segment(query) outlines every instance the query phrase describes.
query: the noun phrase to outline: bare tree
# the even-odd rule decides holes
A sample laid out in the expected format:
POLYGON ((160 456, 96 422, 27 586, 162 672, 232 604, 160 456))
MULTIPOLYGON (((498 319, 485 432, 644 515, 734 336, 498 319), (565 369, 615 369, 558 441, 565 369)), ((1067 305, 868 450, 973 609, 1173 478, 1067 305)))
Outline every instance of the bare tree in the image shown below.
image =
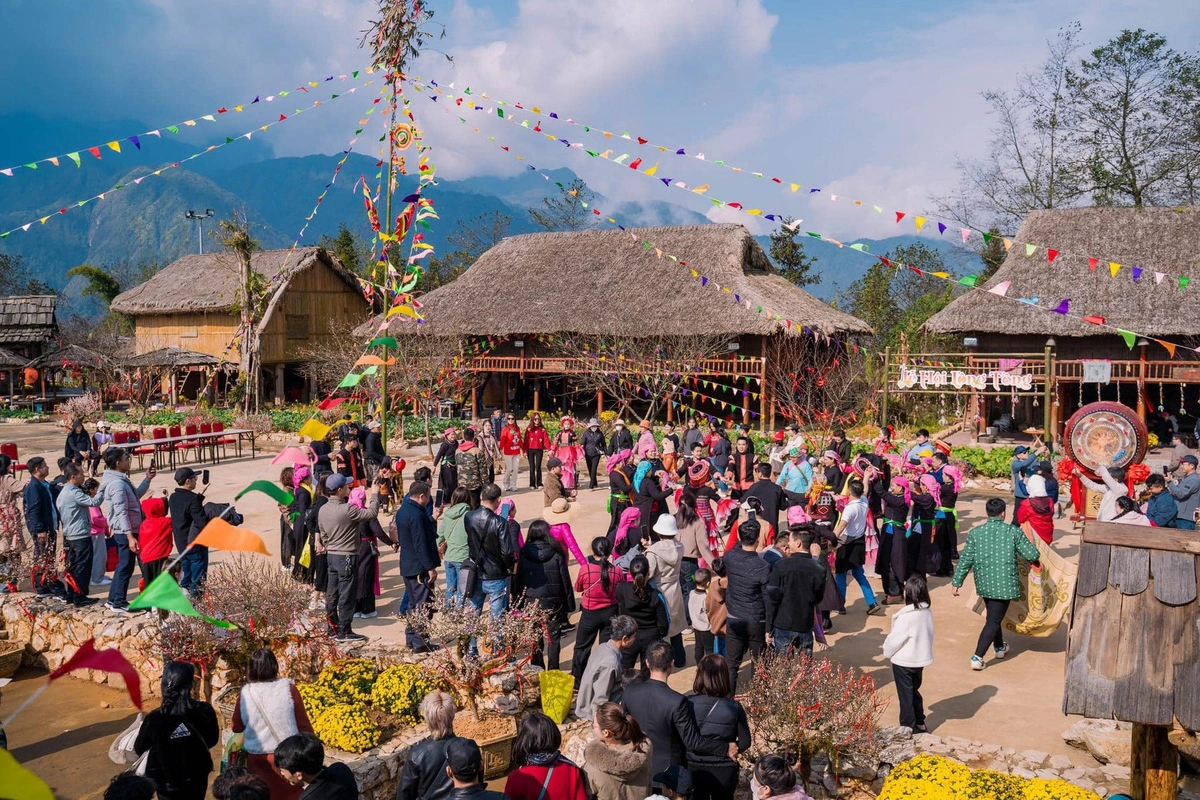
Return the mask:
POLYGON ((261 350, 261 335, 260 324, 264 317, 268 286, 266 278, 251 268, 251 255, 260 248, 259 242, 252 237, 245 209, 237 209, 226 219, 220 221, 221 234, 219 238, 225 249, 235 256, 238 275, 237 294, 232 311, 240 315, 239 382, 243 387, 243 408, 246 414, 258 410, 261 380, 259 373, 261 350))
POLYGON ((431 459, 433 455, 430 423, 436 413, 438 401, 461 396, 467 388, 466 383, 472 374, 469 369, 470 363, 461 339, 435 336, 413 330, 393 335, 399 345, 394 351, 396 364, 389 366, 387 376, 389 397, 399 402, 391 407, 399 408, 401 403, 408 405, 422 418, 426 442, 431 459))
POLYGON ((342 322, 332 328, 327 336, 310 339, 309 343, 298 351, 301 359, 300 370, 305 376, 311 379, 322 394, 338 385, 353 368, 355 361, 365 353, 364 341, 355 335, 353 329, 358 326, 351 323, 342 322))
POLYGON ((825 342, 800 336, 775 336, 770 339, 767 381, 775 410, 788 420, 806 428, 815 428, 827 437, 834 428, 855 425, 859 411, 869 398, 869 388, 863 355, 848 354, 842 342, 825 342))

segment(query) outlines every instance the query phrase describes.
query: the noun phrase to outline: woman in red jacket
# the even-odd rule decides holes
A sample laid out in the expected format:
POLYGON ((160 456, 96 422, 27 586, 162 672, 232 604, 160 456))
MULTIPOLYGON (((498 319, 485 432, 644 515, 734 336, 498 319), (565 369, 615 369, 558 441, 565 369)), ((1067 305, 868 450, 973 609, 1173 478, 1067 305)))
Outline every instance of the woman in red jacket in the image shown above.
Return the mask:
POLYGON ((530 422, 524 434, 524 446, 528 459, 530 471, 530 489, 542 489, 542 464, 543 452, 551 447, 547 429, 543 426, 541 415, 535 412, 530 417, 530 422))
POLYGON ((1048 496, 1044 479, 1038 475, 1030 477, 1025 484, 1029 495, 1028 501, 1020 504, 1018 508, 1018 524, 1023 527, 1027 524, 1046 544, 1052 543, 1054 530, 1053 505, 1048 496))
POLYGON ((507 779, 503 793, 511 800, 588 800, 586 779, 582 770, 558 751, 561 746, 561 734, 557 725, 546 715, 534 712, 522 720, 512 751, 513 763, 520 765, 507 779))

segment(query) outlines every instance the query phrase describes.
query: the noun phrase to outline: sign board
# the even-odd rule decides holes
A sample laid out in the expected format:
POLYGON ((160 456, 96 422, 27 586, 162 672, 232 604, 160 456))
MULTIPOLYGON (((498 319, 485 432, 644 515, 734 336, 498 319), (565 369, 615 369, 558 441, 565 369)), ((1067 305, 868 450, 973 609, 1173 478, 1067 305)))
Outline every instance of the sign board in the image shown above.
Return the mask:
POLYGON ((562 359, 546 359, 542 361, 542 370, 550 372, 565 372, 567 368, 566 360, 562 359))
POLYGON ((996 390, 1009 389, 1027 391, 1033 389, 1033 375, 1016 370, 1010 371, 993 370, 987 371, 968 371, 956 369, 922 369, 900 365, 896 386, 900 390, 918 388, 924 389, 933 388, 984 390, 990 387, 996 390))
POLYGON ((1172 369, 1172 379, 1183 382, 1200 382, 1200 368, 1194 367, 1174 366, 1172 369))

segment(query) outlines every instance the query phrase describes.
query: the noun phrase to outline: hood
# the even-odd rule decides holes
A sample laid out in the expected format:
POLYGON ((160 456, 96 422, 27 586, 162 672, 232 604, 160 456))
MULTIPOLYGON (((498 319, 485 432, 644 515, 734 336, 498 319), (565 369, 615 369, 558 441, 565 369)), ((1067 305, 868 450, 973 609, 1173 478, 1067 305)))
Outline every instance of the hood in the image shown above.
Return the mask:
POLYGON ((444 510, 443 517, 456 521, 464 517, 470 510, 469 504, 465 503, 459 503, 449 507, 444 510))
POLYGON ((585 747, 585 762, 604 773, 625 780, 631 779, 639 772, 644 770, 650 757, 648 745, 643 745, 643 751, 639 752, 631 745, 621 745, 617 747, 611 747, 593 738, 585 747))
POLYGON ((465 452, 470 450, 476 447, 476 443, 472 441, 465 441, 465 440, 459 444, 459 452, 465 452))
POLYGON ((540 563, 545 563, 553 559, 559 553, 550 543, 542 541, 526 542, 521 551, 521 556, 532 561, 540 563))
POLYGON ((168 506, 167 499, 160 497, 147 499, 142 501, 141 506, 143 513, 147 518, 163 518, 167 516, 168 506))

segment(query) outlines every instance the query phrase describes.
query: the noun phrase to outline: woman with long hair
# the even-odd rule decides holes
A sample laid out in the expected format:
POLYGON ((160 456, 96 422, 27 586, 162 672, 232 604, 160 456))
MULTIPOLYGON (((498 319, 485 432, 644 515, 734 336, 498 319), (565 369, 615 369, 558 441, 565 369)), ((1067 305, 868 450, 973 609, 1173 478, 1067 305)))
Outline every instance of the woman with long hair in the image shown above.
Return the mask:
POLYGON ((610 562, 613 546, 606 537, 598 537, 593 540, 591 547, 593 555, 581 566, 573 587, 581 593, 582 612, 577 626, 572 667, 572 671, 577 689, 593 645, 598 640, 604 644, 610 637, 610 621, 617 611, 617 586, 625 580, 625 573, 610 562))
POLYGON ((634 717, 615 702, 605 702, 596 708, 592 723, 593 739, 586 745, 584 754, 585 771, 596 800, 644 800, 650 791, 652 746, 634 717))
POLYGON ((682 636, 684 629, 688 627, 685 598, 682 591, 680 578, 683 555, 683 546, 678 540, 677 524, 673 516, 664 513, 656 523, 652 532, 659 538, 647 548, 645 553, 650 566, 650 576, 665 602, 669 619, 668 637, 673 648, 675 668, 682 668, 687 662, 682 636))
POLYGON ((459 577, 462 564, 470 558, 469 546, 465 526, 465 516, 471 509, 469 492, 465 487, 457 486, 448 500, 439 523, 437 540, 439 553, 442 557, 445 576, 445 590, 444 599, 448 607, 468 601, 471 598, 459 597, 459 577))
POLYGON ((762 757, 754 765, 750 787, 752 797, 756 800, 808 800, 808 796, 803 787, 803 783, 799 780, 793 767, 780 755, 771 754, 762 757))
POLYGON ((614 537, 619 527, 625 511, 632 507, 633 472, 630 468, 629 463, 632 453, 628 448, 615 453, 606 460, 605 469, 608 475, 610 492, 609 501, 610 523, 607 533, 608 538, 616 545, 614 537))
POLYGON ((714 557, 709 545, 706 525, 697 512, 695 495, 681 492, 675 517, 679 541, 682 547, 682 558, 680 566, 680 588, 685 601, 685 611, 688 611, 688 623, 692 621, 686 603, 696 586, 694 576, 698 569, 711 567, 714 557))
POLYGON ((275 749, 282 740, 301 732, 312 733, 312 728, 298 691, 289 678, 279 676, 278 661, 270 649, 262 648, 252 653, 247 674, 248 681, 239 692, 232 719, 232 732, 243 734, 248 769, 268 784, 271 800, 294 800, 300 796, 300 787, 291 786, 274 767, 271 757, 275 749))
POLYGON ((548 522, 539 518, 530 523, 525 542, 520 551, 516 574, 515 596, 524 596, 525 602, 535 602, 549 613, 544 647, 540 646, 533 656, 533 664, 553 670, 559 669, 560 647, 560 629, 567 616, 575 610, 575 601, 568 569, 566 550, 551 536, 548 522))
POLYGON ((530 415, 530 421, 524 433, 524 445, 528 460, 530 472, 530 489, 542 489, 542 466, 544 451, 550 448, 550 441, 547 429, 545 428, 540 414, 535 412, 530 415))
POLYGON ((662 596, 650 583, 650 564, 645 555, 638 555, 631 560, 629 569, 631 580, 619 585, 617 589, 618 614, 631 616, 639 626, 634 646, 621 652, 622 670, 632 668, 640 657, 643 671, 646 667, 645 650, 653 642, 665 638, 669 631, 669 620, 665 601, 662 596))
POLYGON ((458 434, 457 429, 450 427, 443 432, 443 439, 435 456, 433 464, 433 468, 438 470, 438 493, 435 501, 436 507, 442 507, 448 500, 458 484, 457 461, 457 454, 459 450, 458 434))
MULTIPOLYGON (((733 688, 729 663, 722 655, 708 654, 697 664, 692 693, 688 697, 702 737, 737 744, 739 752, 745 751, 751 744, 751 735, 745 710, 740 703, 732 699, 733 688)), ((732 800, 738 781, 739 767, 737 761, 727 756, 713 756, 690 752, 687 759, 696 789, 693 800, 732 800)))
POLYGON ((551 455, 558 458, 563 463, 562 482, 565 489, 572 490, 577 487, 577 463, 582 455, 582 450, 578 443, 578 437, 574 430, 574 418, 565 415, 560 422, 560 429, 555 437, 551 455))
POLYGON ((3 561, 2 567, 4 578, 14 593, 18 584, 22 560, 22 554, 26 547, 24 531, 22 505, 23 491, 27 481, 18 480, 12 470, 12 459, 0 453, 0 557, 3 561))
POLYGON ((587 782, 583 771, 560 753, 562 738, 558 726, 546 715, 535 712, 522 719, 512 750, 512 761, 517 767, 507 778, 503 793, 511 800, 588 800, 587 782))
POLYGON ((327 583, 327 571, 328 557, 325 552, 317 553, 315 548, 316 536, 318 532, 318 521, 320 509, 328 502, 330 494, 326 481, 331 472, 325 472, 316 474, 314 481, 314 495, 312 499, 312 504, 306 513, 306 524, 309 540, 313 545, 311 559, 314 589, 318 592, 324 593, 327 583))
MULTIPOLYGON (((280 559, 282 568, 286 571, 292 569, 293 559, 293 546, 294 540, 290 516, 292 511, 292 505, 277 504, 280 517, 280 559)), ((280 474, 279 483, 286 492, 293 493, 293 505, 295 501, 294 492, 294 486, 295 466, 289 466, 282 469, 280 474)))
POLYGON ((210 704, 192 699, 191 694, 195 678, 194 666, 188 662, 172 661, 164 664, 161 682, 162 705, 145 716, 133 746, 139 756, 148 753, 144 775, 155 782, 159 800, 203 800, 207 794, 208 775, 214 770, 210 751, 219 741, 219 729, 215 711, 210 704))

